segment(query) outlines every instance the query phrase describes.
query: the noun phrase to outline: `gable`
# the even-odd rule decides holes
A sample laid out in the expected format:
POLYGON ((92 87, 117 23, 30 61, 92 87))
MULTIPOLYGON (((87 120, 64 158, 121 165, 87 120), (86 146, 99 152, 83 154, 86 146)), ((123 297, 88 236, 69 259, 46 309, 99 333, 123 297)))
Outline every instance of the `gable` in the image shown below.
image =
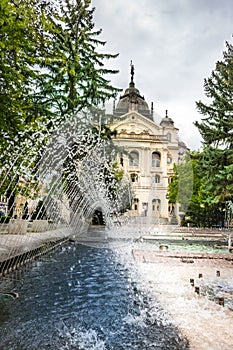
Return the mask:
POLYGON ((131 133, 142 134, 142 133, 151 135, 160 134, 161 132, 161 127, 156 124, 156 123, 152 121, 140 114, 136 112, 129 112, 113 122, 110 127, 115 130, 119 133, 123 132, 126 133, 131 133))

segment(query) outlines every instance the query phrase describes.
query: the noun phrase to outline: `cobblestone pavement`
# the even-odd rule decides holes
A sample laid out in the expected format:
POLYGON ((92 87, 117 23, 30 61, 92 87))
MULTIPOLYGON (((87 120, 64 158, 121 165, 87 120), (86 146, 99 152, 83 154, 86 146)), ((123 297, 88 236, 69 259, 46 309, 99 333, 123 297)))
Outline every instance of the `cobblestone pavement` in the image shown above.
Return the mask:
POLYGON ((191 350, 228 350, 233 349, 233 339, 232 335, 233 319, 233 254, 216 254, 181 252, 172 252, 148 251, 139 249, 132 251, 137 267, 142 279, 149 287, 151 293, 155 296, 166 311, 171 317, 174 323, 189 340, 191 350), (225 304, 222 306, 218 304, 219 297, 224 298, 225 304), (199 289, 199 295, 195 291, 197 286, 199 289), (193 286, 190 282, 190 279, 194 280, 193 286))

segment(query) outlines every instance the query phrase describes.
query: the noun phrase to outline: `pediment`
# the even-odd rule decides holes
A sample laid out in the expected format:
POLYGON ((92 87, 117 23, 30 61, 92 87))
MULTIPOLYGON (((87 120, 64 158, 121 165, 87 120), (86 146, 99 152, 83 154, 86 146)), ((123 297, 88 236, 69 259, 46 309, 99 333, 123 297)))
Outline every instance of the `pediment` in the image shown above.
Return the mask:
POLYGON ((122 133, 133 134, 131 133, 146 135, 156 135, 161 133, 161 127, 155 123, 156 122, 150 120, 142 115, 136 112, 132 111, 122 116, 116 120, 111 124, 111 127, 116 130, 117 130, 118 133, 122 133))

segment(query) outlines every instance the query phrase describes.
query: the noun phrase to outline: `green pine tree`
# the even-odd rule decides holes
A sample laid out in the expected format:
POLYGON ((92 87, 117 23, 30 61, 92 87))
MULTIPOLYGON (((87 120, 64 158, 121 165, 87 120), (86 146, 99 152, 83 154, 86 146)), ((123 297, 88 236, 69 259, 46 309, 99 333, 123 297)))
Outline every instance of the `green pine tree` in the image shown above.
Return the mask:
POLYGON ((203 139, 203 153, 201 157, 201 164, 205 181, 205 186, 206 202, 220 205, 220 207, 224 205, 225 201, 232 199, 233 187, 233 101, 233 45, 227 42, 227 50, 223 55, 223 60, 218 62, 215 69, 212 73, 210 78, 205 79, 204 87, 206 96, 212 99, 210 103, 206 104, 201 101, 197 102, 197 109, 204 117, 201 122, 194 122, 201 134, 203 139))
POLYGON ((50 121, 57 124, 64 120, 69 116, 85 108, 102 103, 114 96, 119 90, 111 86, 106 76, 110 74, 114 74, 119 71, 109 69, 105 67, 106 61, 118 55, 102 53, 99 48, 104 46, 105 42, 99 39, 101 31, 94 28, 93 18, 94 8, 91 8, 91 0, 66 0, 62 1, 54 0, 49 8, 44 8, 41 15, 44 19, 43 23, 43 29, 41 37, 41 54, 40 66, 42 70, 38 87, 38 99, 43 102, 44 109, 48 111, 52 117, 50 121))
POLYGON ((223 224, 224 220, 224 216, 225 202, 233 199, 233 97, 233 45, 230 43, 226 43, 227 50, 223 54, 223 60, 217 62, 215 69, 209 78, 204 80, 204 90, 207 97, 210 98, 210 103, 197 102, 197 109, 204 117, 201 122, 195 122, 195 125, 199 130, 203 139, 203 151, 200 158, 200 164, 203 181, 203 189, 204 201, 207 205, 217 207, 223 224))

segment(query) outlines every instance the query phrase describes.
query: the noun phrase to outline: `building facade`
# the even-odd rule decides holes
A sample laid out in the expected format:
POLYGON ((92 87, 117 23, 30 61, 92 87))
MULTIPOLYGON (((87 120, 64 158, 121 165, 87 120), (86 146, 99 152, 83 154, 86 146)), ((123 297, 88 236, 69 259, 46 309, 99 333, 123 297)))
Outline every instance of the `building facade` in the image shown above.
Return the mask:
POLYGON ((172 216, 177 215, 177 210, 175 206, 168 202, 167 195, 168 184, 172 177, 173 173, 173 165, 178 163, 187 149, 184 143, 179 143, 178 130, 174 125, 174 121, 168 116, 167 110, 164 117, 159 124, 154 121, 153 114, 153 103, 149 109, 147 102, 136 87, 134 81, 134 68, 131 64, 131 80, 128 87, 120 98, 113 111, 114 118, 111 126, 112 130, 117 130, 117 135, 115 141, 116 145, 126 150, 120 156, 120 161, 125 173, 131 178, 134 197, 131 209, 128 214, 135 216, 147 216, 156 218, 163 222, 170 222, 172 216))

